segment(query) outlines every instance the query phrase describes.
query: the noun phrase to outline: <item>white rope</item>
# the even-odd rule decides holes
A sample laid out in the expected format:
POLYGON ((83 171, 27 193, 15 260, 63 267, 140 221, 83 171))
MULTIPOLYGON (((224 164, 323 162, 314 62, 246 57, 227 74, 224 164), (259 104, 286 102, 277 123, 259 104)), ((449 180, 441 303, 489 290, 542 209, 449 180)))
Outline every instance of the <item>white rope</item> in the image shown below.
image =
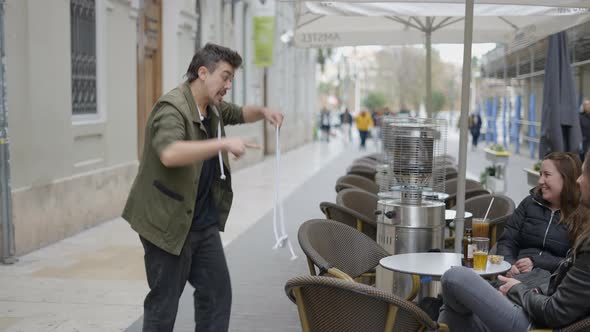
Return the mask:
MULTIPOLYGON (((220 167, 220 171, 221 173, 220 178, 221 180, 225 180, 226 178, 226 176, 224 172, 224 167, 223 162, 221 149, 219 150, 218 151, 218 156, 220 167)), ((221 119, 219 119, 218 126, 218 141, 221 141, 221 119)))
POLYGON ((280 147, 279 128, 277 125, 276 130, 276 168, 275 191, 275 198, 273 222, 273 229, 276 241, 273 249, 282 248, 284 247, 286 242, 290 250, 291 254, 291 260, 298 259, 294 251, 291 243, 286 232, 285 227, 283 207, 280 197, 280 147), (279 230, 278 222, 280 222, 280 228, 279 230))

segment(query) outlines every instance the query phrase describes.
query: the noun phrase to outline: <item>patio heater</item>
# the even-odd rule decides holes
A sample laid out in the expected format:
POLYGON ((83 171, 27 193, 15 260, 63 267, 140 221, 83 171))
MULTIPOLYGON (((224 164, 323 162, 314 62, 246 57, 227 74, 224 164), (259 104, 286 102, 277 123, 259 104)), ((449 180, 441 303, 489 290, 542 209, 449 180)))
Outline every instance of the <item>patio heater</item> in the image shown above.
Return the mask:
MULTIPOLYGON (((380 193, 380 199, 377 205, 377 242, 392 255, 406 253, 425 252, 442 249, 444 244, 445 212, 445 203, 432 198, 439 192, 444 192, 444 168, 438 167, 446 150, 447 122, 441 119, 407 118, 387 118, 384 123, 383 134, 383 155, 388 167, 381 178, 381 187, 388 187, 389 191, 380 193)), ((378 278, 390 285, 378 285, 386 289, 390 288, 395 293, 404 297, 412 290, 412 278, 407 274, 390 273, 389 278, 378 278)))
MULTIPOLYGON (((379 191, 378 195, 380 199, 393 199, 401 197, 400 191, 396 189, 396 180, 393 175, 392 161, 394 156, 392 152, 394 148, 391 143, 394 141, 394 133, 391 129, 387 129, 390 124, 394 125, 401 121, 391 116, 384 116, 382 123, 383 142, 382 147, 383 163, 376 165, 376 171, 375 180, 379 187, 379 191)), ((445 170, 445 163, 439 165, 435 162, 433 165, 432 177, 430 178, 434 181, 432 186, 426 186, 422 192, 422 198, 428 200, 437 200, 443 202, 450 196, 444 192, 445 170)), ((446 152, 446 123, 440 123, 443 127, 440 132, 444 134, 444 138, 442 142, 437 142, 433 151, 437 155, 433 156, 435 160, 442 159, 446 152)), ((415 121, 425 120, 427 119, 412 119, 415 121)))

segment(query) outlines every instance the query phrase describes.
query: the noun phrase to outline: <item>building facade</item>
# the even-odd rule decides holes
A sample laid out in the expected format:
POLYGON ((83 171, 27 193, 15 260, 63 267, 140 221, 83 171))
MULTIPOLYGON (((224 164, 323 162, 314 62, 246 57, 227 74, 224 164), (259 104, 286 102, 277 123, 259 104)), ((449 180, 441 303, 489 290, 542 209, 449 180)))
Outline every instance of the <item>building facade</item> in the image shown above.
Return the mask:
MULTIPOLYGON (((480 110, 483 119, 489 123, 497 123, 493 134, 485 135, 484 139, 494 143, 502 144, 514 151, 528 156, 533 159, 538 159, 538 146, 539 142, 543 103, 544 72, 549 42, 547 38, 532 43, 528 43, 511 48, 501 45, 484 56, 481 65, 481 77, 477 79, 476 100, 475 110, 480 110), (506 129, 506 136, 501 132, 506 129)), ((590 40, 588 36, 590 32, 590 21, 566 30, 570 60, 576 90, 575 93, 580 105, 584 99, 590 99, 590 40)), ((482 128, 489 132, 489 128, 482 128)))
MULTIPOLYGON (((262 104, 265 91, 263 69, 254 66, 252 37, 253 1, 185 0, 7 0, 4 6, 7 98, 11 157, 12 216, 15 250, 17 256, 65 238, 87 228, 119 216, 136 173, 145 124, 153 103, 159 96, 180 84, 196 48, 209 41, 236 49, 243 55, 244 65, 235 76, 233 88, 225 99, 240 104, 262 104)), ((315 103, 315 59, 313 50, 299 50, 279 41, 280 32, 294 22, 292 4, 277 2, 274 63, 267 71, 268 106, 280 108, 287 115, 280 142, 284 151, 312 140, 312 108, 315 103)), ((227 135, 247 137, 260 144, 267 142, 267 151, 249 151, 246 157, 233 165, 234 169, 258 162, 274 150, 274 131, 261 123, 232 127, 227 135)))

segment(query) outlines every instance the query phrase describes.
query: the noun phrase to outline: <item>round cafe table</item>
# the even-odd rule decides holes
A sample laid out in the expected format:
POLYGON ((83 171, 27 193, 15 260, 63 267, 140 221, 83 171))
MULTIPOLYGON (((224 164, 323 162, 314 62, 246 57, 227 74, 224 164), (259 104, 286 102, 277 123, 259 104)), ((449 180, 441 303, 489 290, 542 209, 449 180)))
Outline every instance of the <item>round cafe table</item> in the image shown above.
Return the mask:
MULTIPOLYGON (((381 259, 379 263, 385 269, 397 272, 425 276, 429 276, 438 279, 448 270, 454 266, 461 266, 461 261, 462 255, 455 253, 438 253, 413 253, 393 255, 381 259)), ((472 270, 476 273, 482 276, 494 276, 508 271, 512 266, 505 261, 499 264, 491 264, 488 260, 486 270, 472 270)))
MULTIPOLYGON (((446 211, 445 209, 445 219, 447 223, 448 224, 453 221, 455 220, 456 214, 456 210, 447 209, 446 211)), ((470 212, 466 211, 464 213, 464 218, 466 219, 474 217, 472 216, 474 215, 470 212)))
MULTIPOLYGON (((448 209, 446 210, 445 211, 445 221, 447 226, 449 230, 449 237, 453 237, 455 226, 454 219, 455 221, 456 215, 456 210, 448 209)), ((464 214, 464 220, 471 219, 472 219, 473 215, 471 212, 465 211, 464 214)))

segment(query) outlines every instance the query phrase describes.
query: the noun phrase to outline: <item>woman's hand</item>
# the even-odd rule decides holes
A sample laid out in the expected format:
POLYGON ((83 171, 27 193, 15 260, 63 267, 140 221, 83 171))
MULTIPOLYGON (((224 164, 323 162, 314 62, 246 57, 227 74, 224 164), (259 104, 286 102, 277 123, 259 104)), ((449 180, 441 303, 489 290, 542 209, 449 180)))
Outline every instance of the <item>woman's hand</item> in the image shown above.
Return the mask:
POLYGON ((499 291, 504 295, 506 295, 513 286, 518 284, 521 283, 520 281, 512 278, 509 278, 499 275, 498 278, 503 284, 499 287, 499 291))
POLYGON ((515 262, 514 266, 516 266, 520 272, 521 273, 525 273, 530 272, 533 268, 533 263, 531 259, 527 257, 528 258, 522 258, 515 262))
POLYGON ((510 270, 507 272, 507 276, 510 277, 512 277, 521 273, 519 269, 518 269, 516 265, 512 265, 510 270))

